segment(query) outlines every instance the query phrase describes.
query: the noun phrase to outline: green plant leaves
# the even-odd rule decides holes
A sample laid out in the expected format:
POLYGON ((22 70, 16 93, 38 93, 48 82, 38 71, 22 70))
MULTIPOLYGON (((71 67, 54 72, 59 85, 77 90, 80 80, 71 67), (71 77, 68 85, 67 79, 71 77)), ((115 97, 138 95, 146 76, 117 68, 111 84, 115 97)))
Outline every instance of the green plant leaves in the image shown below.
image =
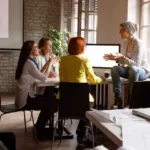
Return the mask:
POLYGON ((62 31, 57 30, 53 28, 54 27, 49 24, 47 28, 46 29, 46 34, 43 36, 49 38, 52 40, 52 45, 53 53, 56 55, 60 56, 67 55, 68 42, 71 36, 71 33, 67 31, 69 30, 65 29, 62 31))

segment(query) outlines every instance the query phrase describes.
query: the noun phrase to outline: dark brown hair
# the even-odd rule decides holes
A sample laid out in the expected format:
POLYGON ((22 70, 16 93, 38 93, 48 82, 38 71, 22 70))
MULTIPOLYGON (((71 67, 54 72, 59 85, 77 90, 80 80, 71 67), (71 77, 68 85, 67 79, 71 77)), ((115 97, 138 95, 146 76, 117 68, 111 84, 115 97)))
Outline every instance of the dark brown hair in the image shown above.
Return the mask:
POLYGON ((20 77, 22 73, 23 68, 26 61, 30 55, 30 54, 35 43, 35 41, 30 40, 25 42, 24 42, 23 46, 22 46, 18 62, 15 75, 15 79, 18 80, 20 77))

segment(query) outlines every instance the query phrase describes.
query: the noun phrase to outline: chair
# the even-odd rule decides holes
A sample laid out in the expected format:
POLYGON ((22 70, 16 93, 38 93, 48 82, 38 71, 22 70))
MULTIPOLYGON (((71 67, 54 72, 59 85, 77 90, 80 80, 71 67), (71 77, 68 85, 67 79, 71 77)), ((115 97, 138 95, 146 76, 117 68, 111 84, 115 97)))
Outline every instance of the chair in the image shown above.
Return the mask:
MULTIPOLYGON (((88 83, 74 83, 64 82, 60 82, 59 87, 60 96, 59 105, 58 119, 55 125, 55 127, 53 137, 52 145, 51 146, 51 150, 53 147, 53 143, 55 139, 56 129, 57 125, 59 121, 63 121, 64 119, 64 122, 62 126, 62 130, 63 132, 65 121, 65 119, 83 119, 81 120, 86 119, 85 114, 86 111, 90 110, 89 101, 89 87, 88 83)), ((92 136, 93 148, 94 146, 94 140, 93 127, 92 123, 90 123, 91 125, 92 132, 92 136)), ((60 144, 62 139, 62 131, 61 133, 60 144)))
POLYGON ((2 105, 1 102, 2 98, 1 100, 1 95, 0 98, 0 112, 1 110, 0 119, 1 121, 1 117, 6 114, 11 113, 22 111, 23 111, 24 117, 25 132, 27 132, 26 122, 26 118, 25 111, 30 111, 31 112, 31 116, 30 120, 32 120, 33 126, 34 131, 35 135, 36 142, 38 143, 38 140, 35 127, 34 123, 33 110, 18 109, 16 109, 15 104, 10 104, 2 105))
POLYGON ((129 108, 143 108, 150 107, 150 81, 137 81, 139 82, 134 82, 133 85, 133 87, 130 100, 129 101, 129 108))

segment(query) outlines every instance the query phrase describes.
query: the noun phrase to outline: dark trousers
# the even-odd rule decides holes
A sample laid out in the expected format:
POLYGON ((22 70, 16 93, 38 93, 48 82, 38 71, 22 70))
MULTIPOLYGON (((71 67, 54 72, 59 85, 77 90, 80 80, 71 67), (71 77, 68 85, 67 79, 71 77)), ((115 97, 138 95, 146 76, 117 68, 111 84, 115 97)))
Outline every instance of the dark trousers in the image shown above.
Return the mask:
MULTIPOLYGON (((88 130, 87 131, 88 128, 86 127, 90 126, 89 120, 85 119, 86 120, 80 120, 76 131, 77 137, 79 139, 85 138, 84 137, 85 135, 88 130)), ((94 102, 90 102, 90 108, 93 108, 94 104, 94 102)))
POLYGON ((1 132, 0 135, 0 141, 2 141, 5 146, 10 150, 16 150, 16 140, 15 135, 11 132, 1 132))
POLYGON ((37 95, 36 96, 35 98, 30 98, 32 97, 28 96, 27 103, 25 107, 25 109, 30 110, 41 110, 40 114, 39 115, 38 119, 35 126, 38 134, 42 134, 44 133, 44 129, 46 124, 48 121, 58 109, 56 100, 52 97, 49 97, 37 95))

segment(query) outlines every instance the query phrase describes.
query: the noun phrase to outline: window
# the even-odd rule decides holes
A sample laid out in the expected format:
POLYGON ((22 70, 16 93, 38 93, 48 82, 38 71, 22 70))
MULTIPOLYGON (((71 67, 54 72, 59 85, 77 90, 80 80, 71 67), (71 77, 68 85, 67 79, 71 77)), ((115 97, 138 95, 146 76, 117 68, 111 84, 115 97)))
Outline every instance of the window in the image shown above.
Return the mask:
POLYGON ((96 43, 97 28, 98 10, 98 0, 65 0, 64 9, 64 23, 68 30, 72 32, 74 36, 81 36, 85 38, 88 44, 89 43, 96 43))
POLYGON ((79 10, 78 17, 78 22, 81 24, 78 24, 78 35, 79 35, 85 38, 88 44, 89 43, 96 43, 96 33, 97 27, 98 11, 98 4, 97 0, 82 0, 82 2, 80 2, 80 7, 78 7, 78 12, 79 10))
POLYGON ((141 0, 141 29, 140 27, 141 31, 140 29, 141 38, 144 42, 147 50, 148 62, 150 66, 150 0, 141 0))

